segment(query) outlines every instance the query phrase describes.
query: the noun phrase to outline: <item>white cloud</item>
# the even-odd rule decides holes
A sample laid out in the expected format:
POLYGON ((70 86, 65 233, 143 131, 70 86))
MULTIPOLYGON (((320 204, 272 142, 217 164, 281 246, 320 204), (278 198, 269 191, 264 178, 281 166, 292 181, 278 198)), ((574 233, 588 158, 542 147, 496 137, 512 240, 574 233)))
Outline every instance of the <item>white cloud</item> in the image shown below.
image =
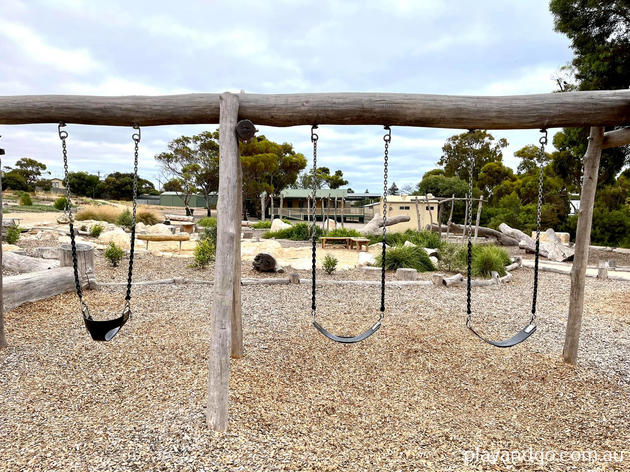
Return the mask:
POLYGON ((90 52, 85 49, 64 49, 56 47, 46 43, 42 38, 31 29, 23 25, 0 19, 0 35, 5 37, 23 51, 27 58, 34 62, 47 65, 61 70, 83 75, 96 71, 102 68, 101 64, 92 58, 90 52))
POLYGON ((191 93, 189 89, 182 88, 168 89, 137 81, 130 80, 120 77, 107 77, 98 82, 86 82, 76 81, 61 83, 59 87, 61 91, 71 94, 94 95, 155 95, 178 94, 191 93))

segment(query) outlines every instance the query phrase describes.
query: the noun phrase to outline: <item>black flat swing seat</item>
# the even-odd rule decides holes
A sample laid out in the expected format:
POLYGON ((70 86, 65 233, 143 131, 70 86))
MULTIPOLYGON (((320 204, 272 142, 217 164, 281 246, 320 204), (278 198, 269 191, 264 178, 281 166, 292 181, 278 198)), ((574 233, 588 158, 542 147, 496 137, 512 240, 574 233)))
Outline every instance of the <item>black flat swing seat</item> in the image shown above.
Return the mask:
POLYGON ((490 340, 484 337, 477 332, 472 326, 468 326, 469 330, 473 333, 479 338, 485 342, 496 347, 503 348, 507 348, 512 347, 524 341, 532 335, 536 331, 537 327, 534 323, 527 324, 527 326, 510 338, 502 341, 496 341, 490 340))
POLYGON ((114 337, 128 320, 130 315, 130 310, 126 308, 122 315, 117 319, 99 321, 92 319, 91 315, 84 316, 84 323, 89 333, 94 341, 102 341, 107 342, 114 338, 114 337))
POLYGON ((339 336, 332 333, 327 330, 316 321, 314 319, 313 323, 314 327, 322 334, 331 340, 340 343, 348 344, 361 342, 369 337, 377 331, 381 326, 381 320, 380 320, 367 330, 360 334, 355 336, 339 336))

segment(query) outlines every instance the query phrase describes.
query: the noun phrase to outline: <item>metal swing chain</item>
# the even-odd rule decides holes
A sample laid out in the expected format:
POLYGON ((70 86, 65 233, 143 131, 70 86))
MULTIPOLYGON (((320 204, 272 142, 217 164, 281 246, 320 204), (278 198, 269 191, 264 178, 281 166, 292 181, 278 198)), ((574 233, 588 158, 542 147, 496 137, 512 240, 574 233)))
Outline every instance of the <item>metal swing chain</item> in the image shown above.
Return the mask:
POLYGON ((136 132, 132 136, 134 144, 134 166, 132 212, 132 220, 130 242, 130 255, 126 295, 125 300, 126 300, 124 312, 130 312, 130 305, 132 282, 133 267, 135 248, 135 239, 136 221, 137 203, 138 175, 139 144, 141 140, 141 131, 139 125, 134 125, 133 128, 136 132))
POLYGON ((468 135, 469 159, 469 180, 467 206, 467 219, 465 222, 465 230, 467 233, 467 309, 466 326, 470 328, 472 320, 471 300, 472 258, 472 230, 473 186, 474 156, 471 137, 475 130, 469 130, 468 135))
POLYGON ((539 140, 540 146, 539 176, 538 183, 537 221, 536 232, 535 258, 534 271, 533 293, 532 300, 532 309, 531 313, 530 324, 534 324, 536 320, 536 310, 538 283, 539 261, 541 222, 542 205, 543 197, 543 166, 545 154, 545 147, 548 142, 548 136, 547 129, 544 128, 540 130, 543 135, 539 140))
POLYGON ((387 203, 388 189, 387 185, 388 181, 388 161, 389 145, 391 141, 391 131, 390 127, 386 125, 384 128, 387 133, 383 136, 384 144, 384 163, 383 186, 383 216, 382 245, 382 254, 381 287, 381 294, 380 319, 383 320, 385 309, 385 288, 386 266, 386 236, 387 232, 386 228, 387 216, 387 203))
POLYGON ((312 244, 312 304, 311 308, 312 312, 312 317, 315 318, 316 314, 316 246, 317 242, 316 225, 316 196, 317 184, 316 180, 317 164, 317 148, 318 136, 314 131, 319 127, 316 125, 311 126, 311 141, 313 144, 313 158, 312 181, 312 224, 311 228, 312 244))
POLYGON ((61 129, 66 126, 66 122, 59 122, 58 127, 58 131, 59 137, 62 143, 62 149, 64 169, 64 184, 66 188, 66 205, 68 210, 67 215, 68 215, 72 257, 75 286, 76 291, 80 304, 83 317, 87 319, 91 319, 88 306, 84 301, 82 297, 82 290, 78 270, 78 264, 76 246, 74 227, 74 219, 72 211, 71 196, 71 192, 69 180, 69 175, 67 151, 67 145, 66 141, 69 135, 67 131, 61 129))

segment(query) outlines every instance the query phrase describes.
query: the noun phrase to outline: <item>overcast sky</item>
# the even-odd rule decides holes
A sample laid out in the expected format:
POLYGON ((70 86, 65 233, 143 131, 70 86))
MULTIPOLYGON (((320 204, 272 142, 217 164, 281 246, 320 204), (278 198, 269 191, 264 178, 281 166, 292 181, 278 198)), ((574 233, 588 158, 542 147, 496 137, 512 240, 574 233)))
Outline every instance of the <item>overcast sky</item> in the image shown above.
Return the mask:
MULTIPOLYGON (((490 95, 541 93, 554 91, 554 74, 572 58, 567 38, 554 32, 547 0, 443 1, 434 0, 344 1, 340 0, 234 1, 162 1, 0 0, 0 95, 34 94, 151 95, 196 92, 241 91, 260 93, 323 92, 393 92, 490 95)), ((320 127, 318 163, 342 171, 355 191, 379 191, 382 187, 382 128, 373 126, 320 127)), ((129 172, 132 167, 131 129, 69 125, 70 170, 101 171, 101 175, 116 171, 129 172)), ((415 185, 425 171, 435 167, 445 140, 457 130, 396 127, 393 132, 390 154, 390 182, 415 185)), ((62 177, 60 146, 55 124, 26 126, 0 126, 0 146, 6 149, 5 165, 11 165, 22 156, 45 162, 54 177, 62 177)), ((168 141, 183 134, 191 135, 214 127, 189 126, 143 128, 139 174, 156 182, 161 173, 153 156, 166 149, 168 141)), ((259 127, 273 141, 290 142, 311 161, 309 127, 279 128, 259 127)), ((505 164, 516 167, 513 151, 538 141, 537 130, 493 132, 495 137, 506 137, 511 146, 504 153, 505 164)))

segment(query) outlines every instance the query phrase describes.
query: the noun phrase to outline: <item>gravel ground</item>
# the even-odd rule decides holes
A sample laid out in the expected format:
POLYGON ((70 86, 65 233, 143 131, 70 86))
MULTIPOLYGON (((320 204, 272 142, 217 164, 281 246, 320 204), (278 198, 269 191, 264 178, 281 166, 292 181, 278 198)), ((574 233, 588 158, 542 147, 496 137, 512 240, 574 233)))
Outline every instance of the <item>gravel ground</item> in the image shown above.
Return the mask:
MULTIPOLYGON (((388 312, 382 329, 367 341, 357 345, 337 345, 323 338, 310 326, 310 291, 307 285, 242 287, 246 358, 232 362, 229 434, 211 433, 204 425, 211 288, 187 285, 134 287, 134 316, 114 342, 103 344, 91 342, 81 323, 74 294, 66 294, 18 308, 5 316, 10 347, 0 353, 0 471, 256 470, 507 470, 507 465, 465 464, 464 450, 500 451, 533 448, 537 451, 618 451, 628 448, 630 423, 626 408, 630 400, 630 283, 588 279, 579 366, 571 369, 561 359, 570 278, 560 274, 541 273, 538 332, 513 350, 498 350, 482 343, 464 329, 466 291, 461 288, 423 287, 390 288, 387 292, 388 312)), ((532 270, 520 269, 511 284, 476 288, 473 297, 475 327, 491 337, 508 336, 522 327, 528 319, 532 270)), ((369 326, 378 316, 379 288, 325 286, 318 293, 321 322, 338 334, 354 333, 369 326)), ((212 279, 213 269, 202 271, 188 268, 189 259, 138 257, 136 281, 172 277, 212 279)), ((630 451, 622 463, 553 462, 543 466, 518 463, 514 470, 630 470, 630 451)), ((86 292, 93 312, 122 308, 124 287, 86 292)), ((97 279, 124 281, 126 266, 110 269, 97 257, 97 279)), ((360 278, 359 271, 345 271, 340 278, 360 278)), ((255 272, 246 267, 242 277, 254 277, 255 272)))

